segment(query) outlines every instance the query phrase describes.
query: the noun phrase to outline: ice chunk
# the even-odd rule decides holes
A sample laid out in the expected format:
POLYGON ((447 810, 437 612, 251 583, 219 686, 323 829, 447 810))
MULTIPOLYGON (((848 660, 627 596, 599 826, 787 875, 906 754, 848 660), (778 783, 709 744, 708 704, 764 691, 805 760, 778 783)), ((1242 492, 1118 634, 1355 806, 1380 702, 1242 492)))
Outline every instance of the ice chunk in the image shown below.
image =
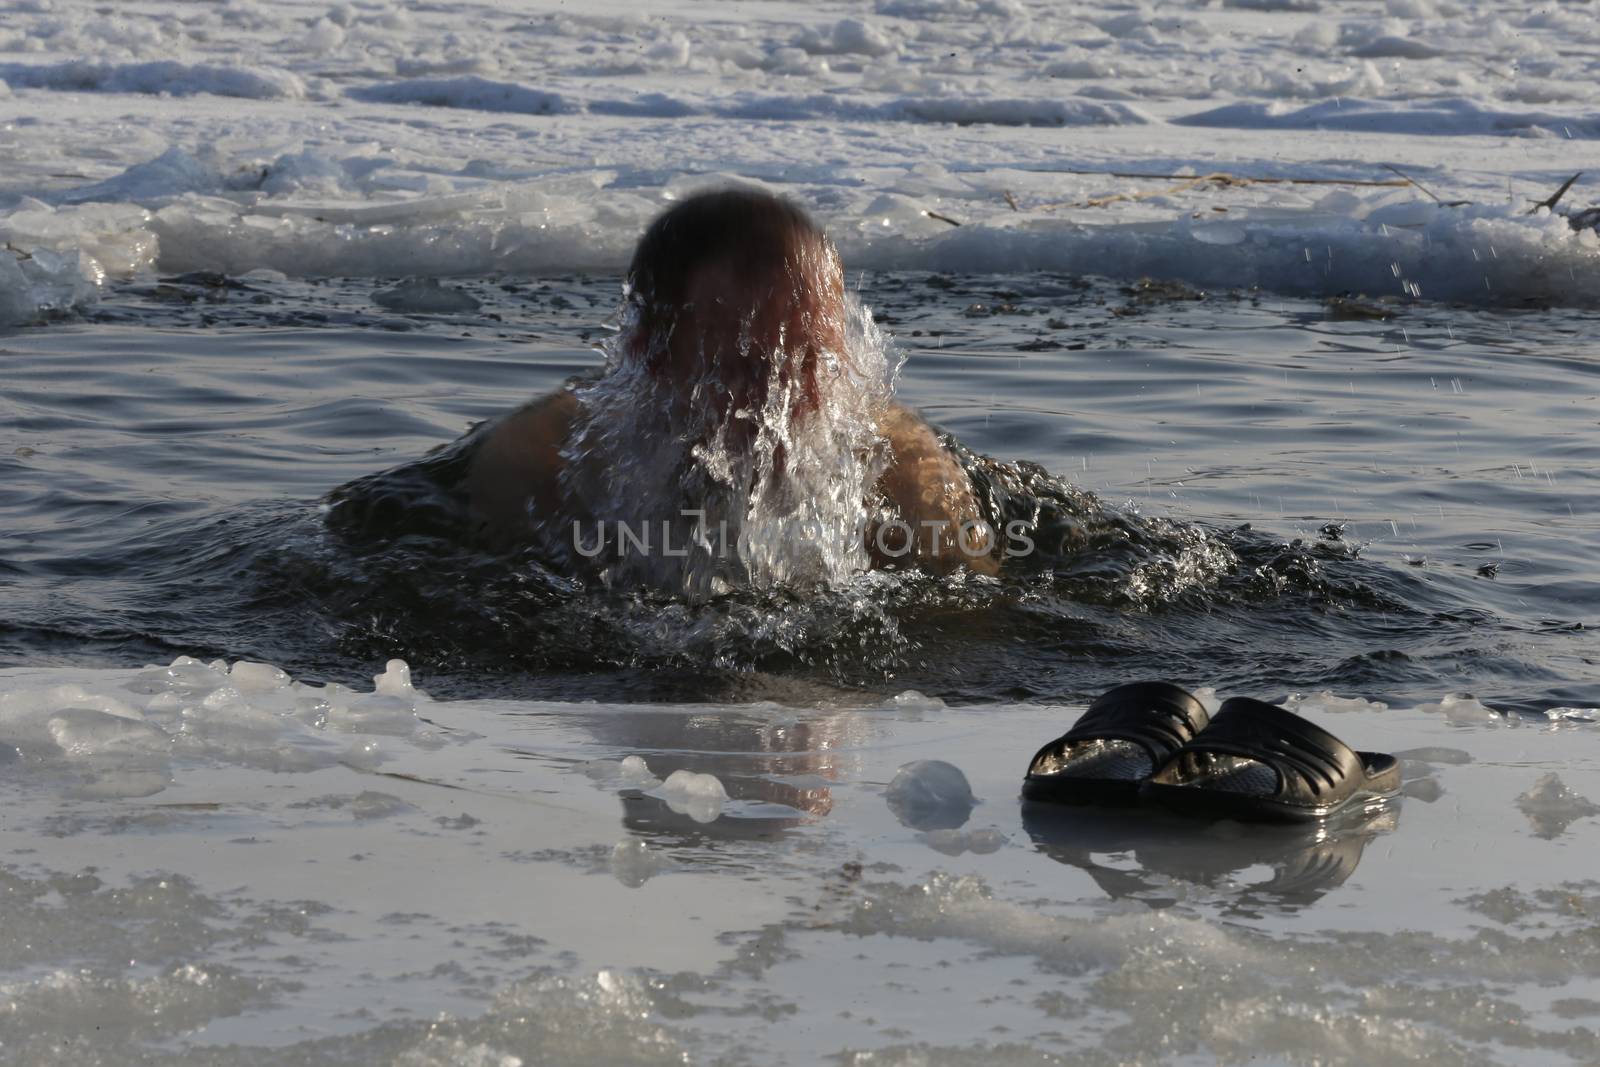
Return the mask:
POLYGON ((157 726, 135 719, 82 708, 70 708, 52 716, 47 723, 51 737, 68 757, 96 756, 120 750, 139 750, 149 752, 163 752, 170 747, 171 738, 157 726))
POLYGON ((977 801, 963 771, 948 762, 937 760, 919 760, 902 766, 888 785, 885 795, 889 806, 901 823, 909 828, 928 831, 959 828, 967 822, 977 801))
POLYGON ((352 695, 348 704, 334 703, 327 708, 322 724, 329 730, 348 733, 408 736, 416 730, 418 723, 414 700, 402 697, 374 695, 352 695))
MULTIPOLYGON (((1264 129, 1318 129, 1461 136, 1497 134, 1503 136, 1510 132, 1560 134, 1564 128, 1589 134, 1591 117, 1577 119, 1545 112, 1505 111, 1471 99, 1459 97, 1427 101, 1360 99, 1375 96, 1383 81, 1367 60, 1360 75, 1345 86, 1353 95, 1349 97, 1338 96, 1297 109, 1286 109, 1278 102, 1228 104, 1172 120, 1177 125, 1264 129)), ((1323 96, 1340 87, 1328 84, 1304 86, 1302 95, 1323 96)), ((1462 218, 1459 212, 1441 211, 1441 217, 1462 218)), ((1280 94, 1288 96, 1287 86, 1279 86, 1280 94)))
POLYGON ((305 97, 305 85, 298 76, 278 68, 180 63, 175 61, 132 63, 96 63, 79 59, 52 64, 0 63, 0 72, 12 87, 89 92, 153 94, 184 96, 204 94, 263 100, 293 100, 305 97))
POLYGON ((226 673, 189 656, 177 656, 168 667, 149 666, 128 683, 126 688, 135 693, 155 695, 172 694, 183 697, 204 695, 226 682, 226 673))
POLYGON ((324 17, 312 24, 299 44, 304 51, 325 55, 336 52, 344 46, 347 36, 345 27, 329 18, 324 17))
POLYGON ((204 709, 211 711, 240 704, 242 700, 242 695, 238 689, 231 685, 224 685, 217 688, 205 696, 199 705, 204 709))
POLYGON ((650 770, 645 760, 638 756, 628 756, 619 761, 605 760, 594 760, 580 765, 581 772, 596 781, 616 788, 646 790, 653 789, 663 783, 650 770))
POLYGON ((354 192, 349 174, 341 163, 324 155, 313 152, 283 154, 262 171, 258 187, 263 192, 273 196, 296 194, 327 197, 336 197, 354 192))
POLYGON ((355 692, 336 683, 321 687, 294 685, 288 699, 281 704, 283 713, 313 728, 346 733, 409 736, 416 731, 418 724, 416 711, 419 701, 427 699, 411 685, 408 666, 401 660, 390 660, 384 673, 374 677, 375 692, 369 694, 355 692))
POLYGON ((1340 697, 1327 690, 1312 694, 1291 694, 1282 705, 1287 709, 1303 716, 1313 716, 1332 713, 1357 712, 1380 712, 1388 710, 1388 705, 1384 702, 1368 700, 1360 697, 1340 697))
POLYGON ((644 841, 636 838, 631 838, 615 844, 609 859, 609 869, 617 881, 630 888, 637 888, 661 871, 665 864, 658 854, 650 849, 644 841))
POLYGON ((713 775, 680 769, 673 772, 656 792, 675 813, 687 815, 696 822, 707 823, 714 821, 720 816, 728 796, 720 780, 713 775))
POLYGON ((937 697, 927 695, 915 690, 906 690, 885 701, 885 706, 900 712, 902 718, 915 720, 921 718, 923 712, 936 712, 943 709, 947 706, 943 700, 937 697))
POLYGON ((1043 72, 1048 78, 1096 80, 1115 77, 1117 71, 1105 58, 1097 56, 1088 56, 1083 58, 1055 62, 1047 66, 1043 72))
POLYGON ((1415 710, 1420 712, 1432 714, 1442 713, 1450 723, 1461 725, 1500 723, 1506 721, 1500 713, 1480 702, 1469 694, 1448 694, 1436 703, 1418 705, 1415 710))
POLYGON ((115 697, 90 692, 74 682, 60 685, 0 694, 0 725, 42 712, 47 713, 70 708, 87 708, 110 715, 142 721, 144 716, 115 697))
POLYGON ((241 660, 234 663, 230 670, 230 679, 238 691, 257 693, 271 692, 286 687, 291 681, 286 672, 272 665, 241 660))
POLYGON ((0 217, 0 235, 23 263, 37 258, 38 249, 47 249, 69 259, 74 253, 83 257, 77 265, 85 281, 99 285, 106 276, 124 277, 150 267, 154 260, 157 243, 154 233, 149 229, 150 213, 134 205, 97 203, 55 208, 36 200, 25 199, 9 214, 0 217))
POLYGON ((814 55, 856 55, 880 57, 892 54, 896 49, 894 44, 881 28, 862 19, 846 18, 836 22, 828 34, 814 30, 806 32, 795 42, 799 47, 814 55))
POLYGON ((629 756, 621 760, 619 777, 623 784, 642 788, 648 783, 652 784, 658 781, 650 770, 645 760, 637 756, 629 756))
POLYGON ((1554 773, 1546 773, 1531 788, 1517 798, 1517 805, 1528 818, 1535 834, 1540 837, 1550 839, 1562 835, 1571 823, 1579 819, 1600 814, 1600 807, 1574 792, 1554 773))
POLYGON ((231 686, 225 686, 211 694, 199 704, 183 708, 179 728, 185 742, 204 748, 217 748, 220 754, 230 754, 236 757, 243 751, 259 747, 278 738, 284 731, 286 723, 271 711, 245 703, 240 693, 231 686))
POLYGON ((178 196, 187 193, 208 193, 221 191, 225 187, 220 165, 210 152, 198 156, 172 145, 156 158, 130 166, 121 174, 101 182, 78 188, 67 194, 67 200, 75 202, 117 200, 138 202, 178 196))
POLYGON ((348 90, 346 95, 354 99, 382 103, 413 103, 434 107, 542 115, 567 113, 575 108, 559 93, 535 89, 511 82, 495 81, 476 76, 464 76, 455 78, 415 79, 370 85, 348 90))
POLYGON ((20 249, 7 245, 0 247, 0 327, 27 323, 51 314, 68 312, 92 303, 98 294, 98 286, 102 276, 97 264, 76 252, 60 253, 40 247, 20 249))
POLYGON ((406 699, 414 697, 416 692, 412 684, 409 667, 405 661, 398 659, 391 659, 386 664, 384 673, 374 677, 375 693, 382 696, 390 696, 406 699))

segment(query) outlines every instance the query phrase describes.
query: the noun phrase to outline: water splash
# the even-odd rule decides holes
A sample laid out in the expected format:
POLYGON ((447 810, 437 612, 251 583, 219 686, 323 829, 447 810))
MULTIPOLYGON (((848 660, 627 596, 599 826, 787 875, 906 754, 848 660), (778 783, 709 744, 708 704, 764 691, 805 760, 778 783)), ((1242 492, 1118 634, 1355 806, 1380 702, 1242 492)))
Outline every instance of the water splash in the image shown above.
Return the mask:
POLYGON ((754 380, 730 383, 724 378, 728 357, 700 338, 696 377, 688 382, 670 380, 637 352, 668 339, 642 336, 636 309, 626 310, 623 327, 606 345, 607 367, 602 375, 575 388, 582 412, 564 451, 563 489, 585 518, 535 519, 542 536, 560 555, 589 557, 608 586, 644 585, 698 600, 742 589, 842 586, 870 567, 864 533, 877 510, 875 485, 890 460, 888 445, 877 429, 903 361, 858 298, 844 297, 835 330, 818 326, 807 339, 780 332, 780 344, 769 351, 754 341, 749 315, 738 333, 736 362, 754 369, 754 380), (808 386, 801 348, 829 335, 842 338, 841 347, 815 346, 816 387, 808 386))

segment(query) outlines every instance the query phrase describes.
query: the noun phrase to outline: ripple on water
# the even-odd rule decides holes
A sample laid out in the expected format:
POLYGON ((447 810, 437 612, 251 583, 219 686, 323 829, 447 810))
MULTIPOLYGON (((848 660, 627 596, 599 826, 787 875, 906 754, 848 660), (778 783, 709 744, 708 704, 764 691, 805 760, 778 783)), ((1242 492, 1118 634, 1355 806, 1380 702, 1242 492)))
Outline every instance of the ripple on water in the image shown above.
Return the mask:
POLYGON ((817 597, 773 589, 690 605, 642 591, 594 590, 535 559, 477 555, 446 537, 448 502, 397 489, 368 519, 386 530, 357 544, 326 529, 317 502, 331 487, 414 460, 484 418, 599 363, 589 348, 617 296, 615 278, 461 283, 484 307, 442 320, 410 316, 404 334, 375 329, 394 318, 370 304, 371 284, 256 281, 207 305, 203 328, 187 306, 151 302, 137 287, 112 296, 95 320, 7 336, 0 571, 8 586, 0 654, 14 663, 64 656, 132 662, 180 651, 255 656, 328 677, 347 677, 392 654, 408 658, 443 690, 704 698, 771 691, 810 700, 838 690, 915 688, 959 700, 1082 697, 1154 666, 1180 680, 1250 685, 1269 693, 1328 687, 1387 699, 1459 690, 1523 710, 1600 704, 1586 638, 1600 594, 1600 560, 1590 546, 1600 497, 1588 396, 1600 367, 1580 346, 1592 316, 1568 311, 1529 315, 1408 306, 1387 320, 1330 321, 1315 304, 1232 295, 1167 300, 1156 290, 1036 277, 864 276, 861 292, 907 356, 900 394, 957 437, 996 517, 1026 514, 1039 524, 1044 549, 997 582, 872 574, 817 597), (977 304, 1032 312, 968 315, 977 304), (1027 322, 1022 341, 1001 324, 1027 322))

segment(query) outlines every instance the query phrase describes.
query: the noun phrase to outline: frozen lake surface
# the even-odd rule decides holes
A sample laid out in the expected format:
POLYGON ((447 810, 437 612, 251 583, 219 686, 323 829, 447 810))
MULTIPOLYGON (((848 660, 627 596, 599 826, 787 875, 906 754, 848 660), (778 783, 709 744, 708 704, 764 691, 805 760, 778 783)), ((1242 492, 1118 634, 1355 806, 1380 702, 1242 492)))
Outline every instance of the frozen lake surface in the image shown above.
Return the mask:
POLYGON ((643 223, 669 198, 733 175, 792 194, 820 214, 854 268, 983 271, 1056 270, 1321 295, 1347 292, 1508 306, 1600 305, 1593 195, 1581 179, 1550 209, 1535 209, 1577 172, 1595 170, 1597 24, 1585 5, 1378 0, 1114 5, 981 0, 636 5, 600 0, 575 13, 560 4, 233 2, 221 6, 125 3, 109 14, 87 3, 28 0, 11 6, 0 39, 1 237, 27 259, 0 258, 0 322, 93 300, 102 278, 156 265, 167 271, 275 269, 300 276, 621 270, 643 223))
POLYGON ((263 667, 211 668, 192 660, 149 670, 9 669, 0 676, 0 728, 28 754, 6 765, 4 847, 6 1053, 16 1063, 788 1063, 1116 1063, 1250 1059, 1268 1062, 1586 1062, 1600 1005, 1594 812, 1569 788, 1598 778, 1593 722, 1522 723, 1467 704, 1380 709, 1360 701, 1300 706, 1345 737, 1405 758, 1405 799, 1373 819, 1314 832, 1133 817, 1025 815, 1014 798, 1026 748, 1057 733, 1075 712, 1036 704, 955 708, 914 694, 854 709, 426 700, 392 663, 376 694, 302 687, 263 667), (977 803, 893 804, 890 784, 903 764, 953 760, 977 803))
POLYGON ((1598 172, 1600 28, 1590 3, 1256 0, 1153 5, 964 0, 547 5, 230 0, 226 5, 17 0, 0 11, 0 805, 0 1061, 45 1064, 965 1063, 1591 1063, 1600 1016, 1600 882, 1596 882, 1600 471, 1596 201, 1580 171, 1598 172), (633 240, 664 204, 734 176, 798 198, 838 239, 854 289, 907 357, 899 394, 962 443, 970 469, 1052 500, 1050 552, 998 580, 872 575, 822 596, 736 594, 697 606, 458 550, 400 511, 391 536, 354 540, 326 520, 330 489, 415 458, 515 403, 597 367, 633 240), (1023 810, 1016 795, 1029 756, 1108 686, 1145 677, 1289 702, 1356 746, 1402 756, 1405 796, 1375 817, 1303 831, 1023 810))

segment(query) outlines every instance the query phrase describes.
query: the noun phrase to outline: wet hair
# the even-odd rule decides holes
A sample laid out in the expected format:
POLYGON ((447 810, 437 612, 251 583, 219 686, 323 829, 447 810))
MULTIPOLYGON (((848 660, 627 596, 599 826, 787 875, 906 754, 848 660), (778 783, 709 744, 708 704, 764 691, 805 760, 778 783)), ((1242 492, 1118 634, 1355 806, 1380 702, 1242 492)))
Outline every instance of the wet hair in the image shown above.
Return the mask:
MULTIPOLYGON (((637 317, 630 352, 657 374, 670 367, 671 339, 683 316, 691 313, 689 296, 698 269, 724 264, 736 278, 760 285, 777 275, 781 289, 764 298, 781 300, 787 313, 805 323, 803 343, 793 346, 780 363, 724 357, 716 372, 725 394, 762 404, 771 385, 798 387, 795 411, 816 410, 821 401, 819 337, 834 337, 842 325, 827 296, 814 287, 831 279, 838 285, 837 252, 822 228, 800 207, 788 199, 754 189, 728 188, 697 193, 666 210, 653 221, 637 245, 627 277, 626 296, 637 317)), ((833 348, 838 342, 823 339, 820 345, 833 348)), ((748 298, 763 299, 756 290, 748 298)))
POLYGON ((698 267, 721 261, 728 262, 738 277, 756 277, 773 266, 775 255, 791 267, 797 267, 810 249, 820 246, 832 254, 832 246, 822 228, 800 207, 788 199, 754 189, 728 188, 696 193, 662 213, 651 224, 637 245, 627 276, 628 295, 647 317, 674 312, 686 302, 690 280, 698 267))

